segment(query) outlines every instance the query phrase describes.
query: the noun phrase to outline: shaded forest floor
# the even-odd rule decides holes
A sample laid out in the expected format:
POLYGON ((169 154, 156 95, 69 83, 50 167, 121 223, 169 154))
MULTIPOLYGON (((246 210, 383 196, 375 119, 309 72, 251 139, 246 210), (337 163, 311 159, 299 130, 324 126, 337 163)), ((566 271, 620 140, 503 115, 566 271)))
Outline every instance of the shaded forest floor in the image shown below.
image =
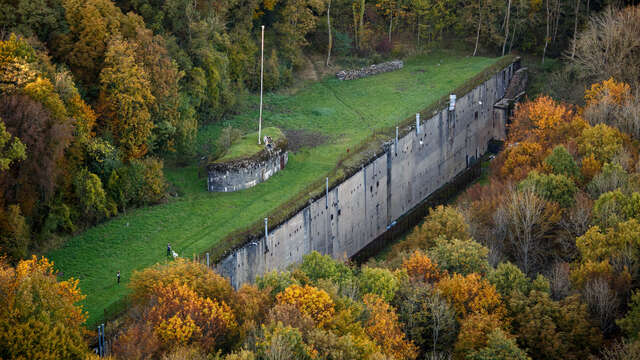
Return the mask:
MULTIPOLYGON (((494 58, 466 57, 442 51, 405 60, 405 69, 360 80, 342 82, 330 76, 316 82, 309 82, 291 96, 286 91, 266 94, 263 126, 275 126, 301 139, 295 150, 290 153, 288 166, 268 181, 250 189, 233 193, 210 193, 206 191, 206 181, 197 162, 181 167, 167 167, 164 173, 178 196, 173 197, 165 204, 133 210, 90 229, 70 239, 61 247, 46 254, 65 276, 79 278, 81 291, 87 295, 83 305, 89 313, 89 324, 93 324, 103 319, 103 310, 117 303, 128 292, 127 284, 132 272, 166 260, 166 245, 170 242, 174 251, 185 258, 204 251, 228 234, 266 216, 276 208, 302 191, 306 185, 325 176, 334 168, 339 157, 378 129, 391 126, 431 104, 498 60, 494 58), (118 286, 114 278, 117 271, 122 273, 122 283, 118 286)), ((248 132, 256 131, 258 114, 258 96, 250 95, 243 100, 244 112, 200 128, 196 145, 200 150, 212 146, 224 127, 229 126, 248 132)))

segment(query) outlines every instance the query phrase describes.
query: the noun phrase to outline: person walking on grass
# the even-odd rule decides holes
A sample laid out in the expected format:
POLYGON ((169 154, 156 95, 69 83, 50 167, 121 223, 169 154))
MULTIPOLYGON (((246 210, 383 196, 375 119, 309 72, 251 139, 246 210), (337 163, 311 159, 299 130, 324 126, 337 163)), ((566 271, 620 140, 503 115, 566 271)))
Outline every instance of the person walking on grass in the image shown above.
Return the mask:
POLYGON ((170 257, 172 254, 171 244, 169 242, 167 245, 167 257, 170 257))
POLYGON ((117 283, 118 285, 120 284, 120 280, 121 274, 120 276, 120 271, 117 271, 117 275, 116 273, 117 279, 117 283))

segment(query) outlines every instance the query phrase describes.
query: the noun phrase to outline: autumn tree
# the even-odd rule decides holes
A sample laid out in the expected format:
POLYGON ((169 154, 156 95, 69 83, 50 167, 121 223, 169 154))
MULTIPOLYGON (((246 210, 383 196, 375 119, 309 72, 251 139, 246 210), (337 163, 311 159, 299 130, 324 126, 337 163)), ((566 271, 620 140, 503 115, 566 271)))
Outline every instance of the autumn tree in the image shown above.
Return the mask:
POLYGON ((408 258, 403 261, 402 266, 407 272, 410 278, 420 281, 429 282, 438 281, 446 272, 444 273, 439 270, 437 264, 433 261, 424 253, 419 250, 415 250, 408 258))
POLYGON ((87 86, 95 86, 103 66, 111 39, 119 34, 120 22, 123 16, 121 12, 111 0, 92 0, 88 1, 76 0, 63 0, 62 4, 70 32, 61 40, 62 45, 57 51, 67 62, 76 76, 87 86))
POLYGON ((509 262, 502 262, 494 270, 490 272, 487 278, 496 288, 496 290, 505 298, 509 298, 514 291, 520 292, 522 294, 528 294, 531 287, 530 281, 522 271, 516 266, 509 262))
POLYGON ((2 97, 0 101, 0 116, 5 122, 7 131, 20 140, 27 147, 26 159, 13 165, 9 170, 0 173, 0 187, 4 192, 4 200, 10 203, 18 203, 24 213, 28 216, 34 215, 38 209, 38 205, 41 196, 47 201, 51 199, 63 169, 64 152, 68 145, 72 136, 72 128, 69 120, 65 117, 64 108, 58 98, 53 92, 53 85, 45 79, 36 83, 30 83, 30 90, 34 97, 47 98, 52 110, 42 103, 27 95, 14 95, 2 97))
POLYGON ((364 297, 363 301, 370 313, 365 329, 366 333, 381 347, 384 354, 397 359, 415 359, 417 355, 417 349, 413 343, 405 339, 405 335, 400 328, 397 320, 398 318, 395 309, 378 296, 369 294, 364 297))
POLYGON ((264 335, 257 345, 261 358, 273 360, 299 359, 304 360, 312 358, 312 350, 309 346, 305 344, 302 335, 299 330, 291 327, 280 324, 276 324, 275 326, 267 327, 263 329, 264 335))
POLYGON ((474 360, 530 360, 531 358, 527 355, 525 351, 519 348, 515 340, 509 337, 500 329, 494 329, 487 337, 487 342, 486 346, 469 354, 467 359, 474 360))
POLYGON ((276 296, 278 303, 284 304, 290 304, 295 306, 302 314, 310 316, 314 320, 318 326, 322 326, 331 319, 335 311, 333 302, 327 293, 324 291, 308 285, 302 287, 298 285, 292 285, 276 296))
POLYGON ((499 317, 494 314, 492 315, 479 313, 477 314, 471 314, 466 318, 461 321, 460 331, 454 346, 453 355, 453 359, 466 359, 474 352, 479 350, 487 345, 488 339, 490 334, 504 326, 503 322, 499 317))
POLYGON ((87 217, 94 221, 104 219, 102 218, 111 216, 115 212, 114 205, 107 200, 106 193, 98 176, 84 169, 77 174, 74 184, 75 186, 75 194, 81 205, 82 210, 87 217))
POLYGON ((500 175, 504 178, 512 179, 517 181, 525 178, 530 171, 539 167, 541 159, 544 154, 543 147, 539 144, 535 142, 524 141, 509 147, 505 152, 505 158, 503 166, 500 169, 500 175))
POLYGON ((541 261, 550 244, 545 239, 555 224, 560 218, 557 206, 542 199, 531 189, 525 189, 521 191, 514 191, 506 197, 504 206, 508 230, 507 238, 516 262, 525 274, 529 274, 541 261))
POLYGON ((149 106, 155 100, 150 91, 150 84, 146 72, 135 60, 135 46, 125 40, 119 39, 113 39, 109 44, 105 57, 104 66, 100 74, 100 93, 99 108, 101 112, 105 130, 111 133, 122 152, 123 159, 128 160, 141 157, 148 151, 148 143, 153 127, 153 123, 150 118, 149 106))
POLYGON ((557 203, 560 207, 565 208, 572 206, 574 203, 574 198, 577 191, 577 188, 572 180, 565 175, 547 174, 541 174, 534 170, 530 172, 526 178, 518 185, 518 189, 530 189, 543 199, 557 203))
POLYGON ((622 318, 616 321, 617 325, 632 339, 638 339, 640 336, 640 290, 636 290, 632 295, 629 304, 629 310, 626 315, 622 318))
POLYGON ((621 165, 613 163, 605 163, 601 168, 599 173, 594 176, 589 184, 587 184, 587 190, 593 199, 598 199, 603 193, 614 191, 618 189, 623 192, 628 193, 634 190, 630 185, 629 174, 625 171, 621 165))
POLYGON ((200 343, 202 347, 210 351, 215 349, 226 348, 230 346, 229 342, 233 336, 234 331, 238 326, 234 315, 230 307, 224 302, 201 296, 185 284, 175 281, 168 285, 158 284, 151 289, 150 300, 151 307, 144 317, 153 324, 154 332, 164 346, 171 346, 175 344, 186 345, 194 343, 200 343))
POLYGON ((613 226, 630 218, 640 216, 640 193, 634 193, 630 195, 626 195, 619 190, 605 192, 594 202, 593 209, 593 223, 605 229, 613 226))
POLYGON ((517 105, 510 128, 509 142, 512 144, 516 143, 527 142, 540 144, 542 147, 547 148, 553 145, 564 143, 568 140, 578 136, 586 124, 568 105, 557 102, 550 97, 546 96, 540 96, 534 100, 522 103, 517 105))
POLYGON ((330 255, 322 255, 316 251, 314 251, 304 257, 299 269, 306 274, 313 283, 321 279, 327 279, 339 284, 345 281, 353 276, 352 270, 347 265, 340 263, 332 258, 330 255))
POLYGON ((425 283, 404 283, 400 289, 394 301, 400 323, 405 334, 418 348, 419 353, 423 356, 430 353, 432 356, 447 351, 453 346, 457 333, 457 324, 455 318, 455 312, 445 299, 438 294, 433 287, 425 283))
POLYGON ((577 238, 576 243, 577 247, 580 252, 582 259, 596 262, 607 260, 614 267, 615 271, 620 272, 626 269, 631 273, 634 278, 640 271, 640 226, 635 218, 630 220, 616 224, 615 226, 606 230, 602 230, 597 226, 590 228, 584 235, 577 238))
POLYGON ((441 269, 450 273, 458 273, 463 275, 467 275, 472 273, 485 274, 489 271, 490 267, 488 260, 488 249, 482 245, 470 239, 463 240, 455 239, 449 240, 443 237, 439 237, 435 242, 435 246, 428 251, 429 256, 436 262, 441 269))
POLYGON ((395 274, 388 269, 375 267, 363 266, 360 274, 358 283, 360 288, 361 294, 374 294, 381 297, 385 301, 390 302, 393 298, 399 287, 399 281, 395 274))
POLYGON ((563 175, 576 181, 580 180, 580 170, 575 161, 573 157, 567 150, 564 146, 558 144, 552 151, 550 155, 545 158, 544 163, 551 168, 553 174, 559 175, 563 175))
POLYGON ((3 295, 3 305, 0 309, 0 356, 7 359, 22 358, 51 358, 84 359, 87 353, 87 345, 84 338, 85 332, 83 325, 86 319, 86 314, 78 304, 84 297, 78 288, 78 281, 73 279, 58 281, 52 262, 46 259, 33 256, 32 259, 20 261, 14 269, 5 263, 5 259, 0 259, 0 291, 3 295))
POLYGON ((514 333, 518 336, 519 347, 528 349, 529 354, 545 358, 553 358, 557 359, 570 357, 575 359, 584 358, 597 349, 602 340, 601 334, 589 323, 586 305, 581 303, 575 295, 559 302, 552 301, 547 292, 533 291, 528 295, 516 294, 510 299, 508 306, 509 316, 513 317, 512 325, 514 333))
POLYGON ((633 84, 640 76, 640 59, 637 55, 637 51, 640 47, 640 8, 636 6, 630 6, 619 10, 614 7, 608 8, 601 13, 592 17, 584 31, 580 33, 575 41, 575 56, 572 60, 579 68, 581 77, 598 81, 607 79, 612 77, 620 81, 633 84))
POLYGON ((617 155, 623 148, 624 135, 620 131, 605 124, 598 124, 592 127, 586 127, 582 132, 578 140, 578 149, 581 155, 586 156, 592 155, 601 163, 611 162, 615 155, 617 155))
POLYGON ((500 318, 506 313, 500 296, 495 287, 486 280, 482 278, 477 274, 473 273, 468 275, 454 274, 439 281, 436 286, 442 295, 452 306, 455 310, 458 319, 463 319, 472 314, 493 314, 500 318))
POLYGON ((430 210, 422 225, 418 226, 408 235, 406 240, 397 246, 397 250, 412 250, 417 248, 426 250, 434 245, 436 239, 440 236, 450 239, 466 239, 470 237, 468 230, 468 226, 465 221, 464 216, 457 210, 453 207, 440 205, 430 210))

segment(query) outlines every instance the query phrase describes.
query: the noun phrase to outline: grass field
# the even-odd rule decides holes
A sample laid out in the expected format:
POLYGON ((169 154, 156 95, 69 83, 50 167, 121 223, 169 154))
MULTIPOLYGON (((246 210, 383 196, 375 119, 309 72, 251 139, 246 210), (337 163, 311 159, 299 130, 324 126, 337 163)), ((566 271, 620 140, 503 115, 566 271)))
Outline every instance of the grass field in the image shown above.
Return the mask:
MULTIPOLYGON (((232 144, 218 160, 217 158, 215 162, 219 163, 251 157, 264 149, 264 144, 260 145, 258 143, 258 132, 256 131, 243 136, 232 144)), ((269 136, 276 142, 285 136, 280 129, 273 127, 262 128, 261 136, 269 136)))
MULTIPOLYGON (((104 309, 115 303, 127 293, 126 286, 132 272, 165 260, 167 242, 182 256, 190 257, 209 248, 228 234, 266 216, 272 211, 302 191, 307 184, 322 178, 335 167, 338 159, 378 129, 391 126, 431 104, 486 68, 495 63, 498 59, 461 57, 443 51, 406 60, 404 69, 360 80, 341 82, 334 78, 328 78, 305 86, 293 95, 273 93, 265 96, 264 126, 274 126, 284 130, 301 130, 325 141, 316 147, 304 147, 289 155, 287 167, 268 181, 250 189, 232 193, 207 193, 205 183, 196 164, 186 167, 165 169, 167 180, 177 188, 180 195, 161 205, 133 210, 92 228, 70 239, 61 247, 47 254, 65 276, 79 278, 82 292, 87 295, 83 305, 90 315, 89 324, 102 320, 104 309), (122 283, 118 286, 115 281, 116 271, 121 271, 122 283)), ((249 132, 256 131, 258 114, 257 98, 251 95, 246 102, 246 111, 216 124, 202 128, 198 137, 198 145, 207 145, 217 137, 223 127, 230 126, 249 132)))

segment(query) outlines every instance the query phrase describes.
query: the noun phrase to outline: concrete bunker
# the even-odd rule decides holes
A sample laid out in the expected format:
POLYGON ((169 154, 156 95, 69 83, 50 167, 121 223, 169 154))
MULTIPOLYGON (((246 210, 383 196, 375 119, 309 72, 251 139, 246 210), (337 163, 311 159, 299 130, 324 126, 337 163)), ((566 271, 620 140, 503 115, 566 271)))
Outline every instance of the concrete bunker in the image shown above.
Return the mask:
POLYGON ((236 158, 217 160, 207 165, 207 189, 211 192, 231 192, 250 188, 268 179, 280 170, 284 169, 288 161, 287 140, 283 136, 267 144, 262 143, 262 149, 255 153, 236 158))

